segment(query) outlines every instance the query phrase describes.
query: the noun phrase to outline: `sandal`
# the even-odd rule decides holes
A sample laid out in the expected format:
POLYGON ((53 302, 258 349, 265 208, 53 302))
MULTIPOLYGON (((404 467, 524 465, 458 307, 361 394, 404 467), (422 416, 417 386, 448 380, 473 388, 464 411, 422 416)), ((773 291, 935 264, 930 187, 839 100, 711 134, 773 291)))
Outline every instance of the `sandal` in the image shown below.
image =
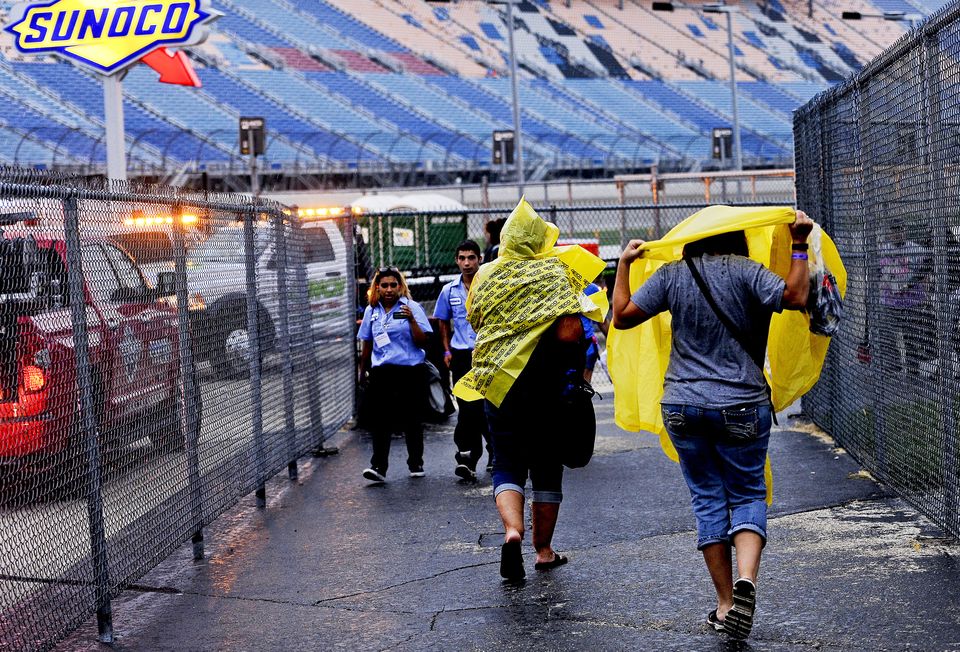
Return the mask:
POLYGON ((717 632, 724 632, 724 621, 719 619, 717 615, 717 611, 714 609, 707 615, 706 622, 707 625, 717 632))
POLYGON ((501 550, 500 576, 509 581, 517 581, 525 578, 525 571, 523 564, 520 540, 503 543, 501 550))
POLYGON ((542 571, 549 570, 565 564, 570 560, 568 558, 558 553, 555 553, 554 559, 547 562, 537 562, 534 566, 535 570, 542 571))
POLYGON ((743 640, 747 638, 751 632, 756 605, 756 587, 753 581, 747 578, 740 578, 734 583, 733 592, 734 605, 726 616, 723 622, 725 632, 734 639, 743 640))

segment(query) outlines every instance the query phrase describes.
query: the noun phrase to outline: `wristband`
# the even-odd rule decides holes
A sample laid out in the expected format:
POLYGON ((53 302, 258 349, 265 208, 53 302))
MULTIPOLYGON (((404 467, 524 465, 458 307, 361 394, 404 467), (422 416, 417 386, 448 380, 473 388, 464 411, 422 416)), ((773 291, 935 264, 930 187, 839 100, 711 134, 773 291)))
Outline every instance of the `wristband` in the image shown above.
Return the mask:
POLYGON ((450 350, 446 350, 444 353, 444 355, 452 355, 451 351, 450 350))
POLYGON ((798 252, 792 254, 792 259, 795 260, 808 260, 808 254, 804 252, 798 252))
POLYGON ((809 244, 805 242, 803 243, 793 243, 791 247, 792 251, 807 251, 809 248, 809 244))

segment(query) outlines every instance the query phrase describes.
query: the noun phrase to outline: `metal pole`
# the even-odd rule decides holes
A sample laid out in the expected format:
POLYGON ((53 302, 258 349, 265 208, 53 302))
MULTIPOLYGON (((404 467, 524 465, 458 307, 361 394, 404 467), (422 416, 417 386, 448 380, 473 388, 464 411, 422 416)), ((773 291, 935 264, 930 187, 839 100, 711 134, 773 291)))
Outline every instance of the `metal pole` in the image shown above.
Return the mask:
POLYGON ((514 29, 513 0, 508 0, 507 7, 509 47, 511 74, 514 130, 514 149, 518 188, 519 196, 523 195, 525 182, 523 162, 521 127, 521 119, 516 58, 514 40, 514 29))
POLYGON ((106 136, 107 173, 108 179, 119 180, 126 180, 125 132, 124 121, 122 80, 121 75, 103 76, 104 109, 106 136))
POLYGON ((738 106, 738 95, 736 83, 735 66, 735 52, 733 38, 732 15, 732 11, 726 10, 728 37, 728 50, 730 74, 730 82, 732 105, 733 118, 734 162, 735 170, 739 171, 742 170, 742 155, 740 129, 738 106))
POLYGON ((108 559, 103 511, 102 480, 96 417, 93 395, 93 378, 86 318, 87 312, 79 235, 79 210, 77 197, 67 197, 64 201, 65 222, 64 226, 67 253, 70 300, 80 416, 86 462, 86 488, 92 564, 96 591, 95 599, 99 642, 110 644, 114 641, 108 559))
POLYGON ((174 219, 172 239, 175 268, 175 281, 177 308, 180 375, 179 389, 181 393, 181 427, 186 446, 188 476, 194 530, 192 540, 194 560, 204 559, 203 512, 199 460, 199 432, 200 428, 197 399, 199 395, 192 351, 193 335, 189 318, 188 286, 187 281, 185 235, 182 217, 182 207, 178 205, 173 209, 174 219))
POLYGON ((626 199, 625 182, 619 179, 616 183, 620 208, 619 210, 620 214, 619 233, 621 250, 625 249, 628 243, 626 227, 626 210, 624 207, 626 203, 626 199))
MULTIPOLYGON (((317 443, 313 454, 321 456, 328 454, 328 450, 324 447, 325 431, 323 423, 322 398, 317 386, 322 377, 321 370, 314 344, 312 317, 310 306, 309 291, 304 253, 305 249, 303 229, 298 221, 293 221, 291 233, 295 249, 294 268, 295 290, 295 304, 299 323, 296 347, 299 351, 297 356, 308 392, 308 411, 310 423, 310 441, 317 443)), ((330 453, 337 452, 331 448, 330 453)))
POLYGON ((244 213, 244 240, 247 326, 249 347, 249 386, 251 405, 251 423, 256 459, 258 485, 256 491, 257 508, 266 508, 265 476, 266 472, 265 450, 263 438, 262 399, 262 383, 256 274, 255 242, 254 223, 257 213, 255 206, 250 206, 244 213))
POLYGON ((257 171, 256 150, 254 146, 254 132, 252 129, 248 129, 248 135, 247 135, 250 151, 249 163, 250 167, 250 174, 251 194, 255 197, 259 196, 259 181, 257 171))
MULTIPOLYGON (((290 342, 289 303, 287 279, 288 262, 286 242, 286 226, 283 211, 275 211, 274 218, 275 245, 277 256, 277 287, 279 303, 279 346, 283 367, 282 374, 283 388, 284 421, 287 434, 288 456, 288 477, 295 482, 298 478, 296 430, 294 414, 294 394, 293 371, 290 342)), ((291 214, 295 220, 299 212, 293 209, 291 214)))

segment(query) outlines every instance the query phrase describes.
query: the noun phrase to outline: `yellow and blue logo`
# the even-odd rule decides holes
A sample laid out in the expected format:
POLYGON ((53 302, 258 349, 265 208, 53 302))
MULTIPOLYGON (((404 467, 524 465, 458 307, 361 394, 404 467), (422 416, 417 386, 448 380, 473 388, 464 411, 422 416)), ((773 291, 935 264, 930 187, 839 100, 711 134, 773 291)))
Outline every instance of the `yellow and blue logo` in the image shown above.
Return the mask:
POLYGON ((165 46, 195 44, 207 35, 200 27, 219 15, 207 5, 208 0, 54 0, 45 2, 30 2, 18 5, 10 13, 15 19, 3 29, 15 36, 15 45, 20 52, 27 54, 56 53, 76 60, 107 74, 115 72, 136 61, 154 49, 165 46))

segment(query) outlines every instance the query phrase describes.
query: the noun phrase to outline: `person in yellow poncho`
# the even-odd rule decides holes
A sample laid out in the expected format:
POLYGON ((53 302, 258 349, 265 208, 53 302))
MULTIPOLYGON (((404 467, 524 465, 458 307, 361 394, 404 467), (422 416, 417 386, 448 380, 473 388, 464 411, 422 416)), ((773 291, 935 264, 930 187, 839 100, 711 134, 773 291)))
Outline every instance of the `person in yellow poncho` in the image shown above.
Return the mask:
POLYGON ((566 563, 567 558, 552 549, 552 540, 562 498, 562 468, 556 444, 557 433, 544 424, 543 417, 560 399, 570 377, 582 379, 585 348, 579 314, 584 313, 595 320, 602 319, 599 308, 582 294, 588 282, 604 268, 604 262, 579 247, 554 247, 560 232, 556 226, 541 219, 523 199, 503 226, 497 260, 482 266, 472 282, 467 302, 468 318, 477 335, 472 368, 457 385, 453 393, 466 400, 484 400, 493 449, 493 479, 495 499, 505 530, 500 572, 506 580, 519 580, 525 576, 521 551, 524 528, 525 485, 529 474, 533 490, 532 521, 537 570, 547 570, 566 563))
POLYGON ((643 255, 643 240, 631 240, 620 258, 613 297, 614 328, 630 329, 667 310, 671 313, 672 348, 665 376, 661 409, 666 430, 677 453, 691 496, 698 532, 698 543, 717 593, 717 607, 706 616, 710 627, 744 639, 752 628, 761 551, 766 542, 766 486, 764 470, 772 418, 770 392, 763 374, 764 354, 772 313, 805 308, 809 291, 807 239, 814 225, 805 214, 799 211, 790 227, 794 250, 786 280, 750 258, 746 234, 742 230, 717 234, 685 244, 682 260, 664 264, 631 296, 629 280, 630 266, 643 255), (736 549, 738 580, 733 582, 731 544, 736 549))

